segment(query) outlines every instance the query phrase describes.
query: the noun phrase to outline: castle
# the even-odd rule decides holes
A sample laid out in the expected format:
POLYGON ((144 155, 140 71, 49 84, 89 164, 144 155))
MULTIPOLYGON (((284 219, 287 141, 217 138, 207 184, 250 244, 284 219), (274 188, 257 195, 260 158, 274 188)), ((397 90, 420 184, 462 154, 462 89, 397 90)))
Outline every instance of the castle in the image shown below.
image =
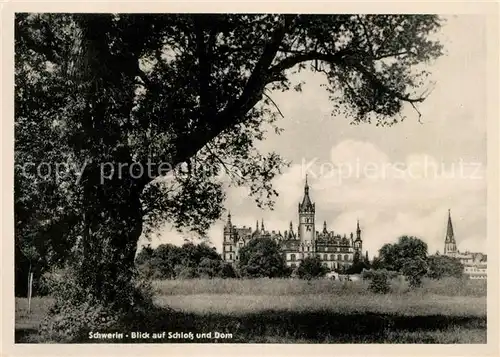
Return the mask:
POLYGON ((231 223, 231 215, 229 214, 224 230, 223 245, 223 259, 230 263, 237 263, 239 258, 239 250, 247 244, 251 239, 270 238, 276 240, 279 244, 284 255, 287 266, 293 268, 297 267, 304 258, 317 255, 328 268, 340 270, 345 269, 351 266, 355 257, 362 258, 362 245, 361 232, 358 219, 356 231, 356 236, 351 232, 349 237, 340 235, 333 231, 328 231, 326 221, 324 221, 322 232, 316 231, 315 222, 315 204, 310 200, 308 183, 306 178, 303 200, 298 205, 298 228, 296 232, 291 221, 288 229, 283 234, 279 231, 266 231, 263 219, 259 228, 258 220, 254 231, 249 227, 237 227, 231 223))
POLYGON ((458 251, 451 218, 451 213, 449 209, 447 228, 445 238, 444 255, 459 259, 464 266, 464 274, 471 279, 487 279, 487 255, 482 253, 462 252, 458 251))

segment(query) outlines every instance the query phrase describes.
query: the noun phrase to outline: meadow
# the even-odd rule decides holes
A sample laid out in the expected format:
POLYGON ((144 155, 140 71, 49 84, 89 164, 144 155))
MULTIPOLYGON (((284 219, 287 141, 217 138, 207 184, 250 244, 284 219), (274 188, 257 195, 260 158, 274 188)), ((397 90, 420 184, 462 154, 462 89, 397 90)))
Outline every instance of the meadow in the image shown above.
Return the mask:
MULTIPOLYGON (((153 282, 156 308, 136 330, 156 332, 166 331, 193 332, 195 338, 164 339, 160 342, 282 343, 486 343, 486 281, 452 279, 426 280, 421 288, 409 289, 405 282, 397 279, 393 281, 391 293, 383 295, 371 293, 368 289, 368 282, 341 282, 328 280, 264 279, 245 280, 231 279, 194 279, 190 280, 165 280, 153 282), (215 338, 215 332, 222 333, 228 338, 215 338), (197 338, 196 333, 205 333, 197 338)), ((51 298, 33 298, 31 314, 26 312, 26 299, 16 299, 16 341, 21 342, 40 342, 36 334, 37 326, 50 306, 51 298)), ((155 339, 127 341, 128 342, 159 342, 155 339)))

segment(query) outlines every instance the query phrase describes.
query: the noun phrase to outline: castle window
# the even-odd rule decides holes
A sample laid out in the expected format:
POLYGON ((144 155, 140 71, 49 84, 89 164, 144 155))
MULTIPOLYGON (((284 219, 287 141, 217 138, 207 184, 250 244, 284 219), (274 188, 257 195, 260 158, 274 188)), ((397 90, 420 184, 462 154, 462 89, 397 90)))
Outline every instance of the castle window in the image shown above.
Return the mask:
POLYGON ((308 245, 307 247, 307 251, 309 252, 310 251, 310 247, 308 245))
POLYGON ((326 254, 324 254, 323 258, 324 260, 328 260, 328 255, 326 254))
POLYGON ((349 256, 347 255, 345 255, 344 258, 345 261, 348 261, 349 260, 349 256))
POLYGON ((296 259, 296 258, 295 254, 291 254, 290 257, 291 261, 295 261, 296 259))
MULTIPOLYGON (((232 245, 229 246, 229 251, 232 252, 232 245)), ((232 255, 231 254, 231 256, 232 256, 232 255)), ((231 259, 232 259, 232 258, 231 257, 231 259)))
POLYGON ((242 246, 243 248, 243 244, 241 241, 239 244, 240 249, 242 246))
POLYGON ((232 254, 230 254, 229 257, 230 260, 232 260, 232 254))
POLYGON ((331 260, 334 260, 335 258, 334 254, 331 254, 330 257, 331 260))
POLYGON ((342 257, 339 253, 337 257, 338 260, 342 260, 342 257))
POLYGON ((296 266, 295 262, 294 264, 293 262, 291 265, 292 268, 295 268, 296 266))

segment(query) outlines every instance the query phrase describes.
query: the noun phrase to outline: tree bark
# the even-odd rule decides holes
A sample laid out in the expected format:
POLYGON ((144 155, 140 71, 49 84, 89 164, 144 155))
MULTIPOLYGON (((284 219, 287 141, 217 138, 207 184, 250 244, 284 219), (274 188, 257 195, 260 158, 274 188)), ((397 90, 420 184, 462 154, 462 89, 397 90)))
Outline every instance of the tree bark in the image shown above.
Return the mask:
POLYGON ((124 289, 128 288, 133 277, 135 269, 134 262, 138 240, 142 232, 143 218, 140 197, 142 188, 132 176, 125 172, 121 177, 116 176, 108 180, 101 177, 100 169, 97 165, 92 167, 87 171, 84 189, 84 200, 86 207, 85 220, 83 226, 85 230, 84 235, 87 241, 85 245, 85 255, 78 266, 77 277, 81 286, 85 288, 92 297, 105 303, 119 303, 124 289))

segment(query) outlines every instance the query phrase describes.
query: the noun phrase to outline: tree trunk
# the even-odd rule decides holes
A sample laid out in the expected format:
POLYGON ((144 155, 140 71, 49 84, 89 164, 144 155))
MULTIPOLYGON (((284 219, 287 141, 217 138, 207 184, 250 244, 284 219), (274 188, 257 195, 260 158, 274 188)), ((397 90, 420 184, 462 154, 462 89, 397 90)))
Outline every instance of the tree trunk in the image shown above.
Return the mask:
POLYGON ((121 178, 117 176, 112 179, 103 179, 99 167, 93 166, 86 173, 86 179, 84 183, 84 197, 85 211, 83 226, 83 232, 85 252, 78 266, 77 275, 80 286, 86 289, 91 298, 106 304, 116 304, 125 303, 122 298, 127 298, 125 289, 129 288, 135 271, 134 262, 138 240, 142 232, 142 224, 143 220, 140 196, 142 188, 130 175, 124 174, 121 178))

